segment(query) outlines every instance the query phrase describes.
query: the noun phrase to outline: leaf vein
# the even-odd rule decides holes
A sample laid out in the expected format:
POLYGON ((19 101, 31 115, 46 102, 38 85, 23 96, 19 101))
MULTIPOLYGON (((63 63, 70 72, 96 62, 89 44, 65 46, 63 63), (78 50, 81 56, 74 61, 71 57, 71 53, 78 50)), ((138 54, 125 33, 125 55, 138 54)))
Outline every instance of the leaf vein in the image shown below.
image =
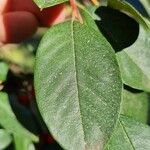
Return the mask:
POLYGON ((131 140, 130 139, 128 134, 124 126, 120 120, 119 119, 120 124, 122 127, 130 143, 133 149, 134 150, 136 150, 131 140))
POLYGON ((74 36, 74 28, 73 21, 72 19, 71 26, 71 32, 72 46, 73 51, 74 55, 74 60, 75 74, 76 81, 77 87, 78 102, 79 106, 79 111, 81 118, 80 116, 81 120, 82 128, 84 141, 86 141, 85 138, 85 134, 83 122, 82 114, 80 101, 79 90, 78 92, 79 87, 77 74, 78 70, 77 72, 77 67, 76 60, 77 62, 76 58, 75 45, 74 39, 75 41, 74 36))

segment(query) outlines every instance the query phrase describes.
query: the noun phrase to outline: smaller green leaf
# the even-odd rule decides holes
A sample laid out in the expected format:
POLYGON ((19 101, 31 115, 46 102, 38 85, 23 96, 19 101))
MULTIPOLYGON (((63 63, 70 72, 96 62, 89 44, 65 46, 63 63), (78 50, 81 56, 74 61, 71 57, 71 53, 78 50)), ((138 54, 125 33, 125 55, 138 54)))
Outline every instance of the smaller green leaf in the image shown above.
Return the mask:
POLYGON ((123 91, 123 95, 121 114, 123 114, 127 116, 134 117, 135 119, 144 123, 146 123, 148 118, 148 97, 147 93, 143 92, 139 93, 133 93, 129 91, 125 90, 123 91))
POLYGON ((131 118, 121 115, 115 130, 114 129, 114 133, 109 141, 106 146, 105 150, 149 150, 150 146, 150 127, 146 125, 136 121, 132 118, 131 118))
POLYGON ((10 106, 7 94, 3 92, 0 92, 0 125, 4 128, 9 132, 17 136, 24 137, 26 137, 29 141, 29 139, 36 142, 38 141, 38 139, 35 135, 31 133, 26 129, 19 123, 10 106))
POLYGON ((14 136, 15 150, 35 150, 35 148, 32 142, 31 143, 31 139, 30 141, 29 139, 18 136, 14 136))
POLYGON ((0 150, 5 148, 11 143, 12 139, 12 138, 8 132, 3 129, 0 129, 0 150))
POLYGON ((0 62, 0 81, 5 81, 7 77, 8 70, 9 68, 7 64, 3 62, 0 62))
POLYGON ((63 3, 69 0, 34 0, 34 2, 40 7, 38 8, 42 8, 41 9, 49 7, 60 4, 61 3, 63 3))
POLYGON ((146 30, 141 26, 140 27, 140 31, 138 38, 134 44, 120 52, 117 53, 117 57, 121 72, 122 76, 122 79, 125 84, 136 89, 138 89, 146 91, 150 91, 150 37, 146 30))
POLYGON ((122 0, 108 0, 108 6, 112 7, 113 8, 127 13, 133 16, 134 18, 135 19, 141 24, 145 27, 145 30, 146 28, 149 33, 150 29, 150 22, 139 13, 133 6, 124 0, 120 1, 122 0))

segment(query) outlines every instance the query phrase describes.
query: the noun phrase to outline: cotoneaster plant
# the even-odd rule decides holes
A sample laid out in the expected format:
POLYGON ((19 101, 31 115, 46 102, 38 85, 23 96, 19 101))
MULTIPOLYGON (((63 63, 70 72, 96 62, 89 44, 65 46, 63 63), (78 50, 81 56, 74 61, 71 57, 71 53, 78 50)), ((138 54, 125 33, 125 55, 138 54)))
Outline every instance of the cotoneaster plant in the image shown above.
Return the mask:
MULTIPOLYGON (((70 2, 73 12, 70 20, 50 28, 43 38, 38 48, 36 57, 35 76, 35 84, 37 103, 42 116, 49 130, 57 141, 65 149, 72 150, 76 149, 81 150, 89 149, 87 150, 118 149, 149 149, 150 143, 150 129, 148 126, 138 122, 136 120, 146 122, 146 117, 148 107, 147 96, 143 91, 149 92, 150 90, 150 82, 149 78, 150 72, 150 63, 149 59, 150 53, 150 39, 149 35, 150 31, 150 25, 148 20, 137 11, 127 2, 118 0, 109 0, 106 2, 108 7, 124 12, 134 19, 139 23, 139 34, 133 43, 122 48, 115 55, 115 49, 117 52, 120 43, 115 43, 119 45, 113 47, 110 43, 114 43, 119 41, 117 36, 124 28, 115 26, 111 29, 111 25, 116 23, 108 20, 109 27, 102 26, 100 31, 95 23, 95 19, 92 10, 91 12, 92 6, 86 6, 72 0, 70 2), (142 91, 141 93, 133 93, 126 89, 123 89, 123 83, 128 86, 142 91), (142 110, 136 110, 137 108, 141 109, 139 105, 143 106, 142 110), (135 106, 129 105, 133 102, 135 106), (105 36, 107 34, 108 42, 105 36), (112 32, 116 29, 116 33, 112 32)), ((41 9, 64 2, 64 0, 54 1, 34 0, 41 9)), ((129 38, 133 35, 129 35, 125 38, 129 38)), ((107 19, 107 14, 103 17, 107 19)), ((113 13, 108 15, 113 15, 113 13)), ((130 30, 135 30, 131 28, 130 30)))
MULTIPOLYGON (((17 55, 23 60, 28 59, 28 63, 20 63, 21 60, 14 62, 28 72, 23 76, 17 76, 13 82, 7 81, 7 76, 12 76, 8 72, 10 67, 8 62, 12 61, 13 59, 8 60, 5 54, 1 59, 6 57, 6 61, 0 62, 0 90, 3 89, 0 93, 0 150, 5 148, 10 145, 8 149, 13 147, 9 144, 13 143, 15 150, 23 150, 45 149, 47 145, 54 144, 46 149, 53 150, 61 149, 70 150, 150 150, 150 129, 148 120, 150 83, 150 23, 149 19, 150 11, 150 2, 147 0, 140 0, 141 6, 143 11, 133 7, 130 3, 124 0, 102 0, 99 2, 96 0, 89 1, 61 0, 34 0, 41 10, 59 4, 58 11, 67 5, 68 12, 72 10, 69 18, 63 22, 49 28, 41 40, 36 52, 36 59, 33 73, 33 57, 26 57, 26 53, 17 55), (17 83, 15 94, 10 91, 17 83), (33 88, 32 75, 34 75, 34 82, 35 94, 33 88), (34 100, 36 98, 37 108, 34 100), (25 75, 30 73, 30 76, 25 75), (11 86, 7 82, 11 83, 11 86), (56 142, 60 145, 59 147, 56 142)), ((36 37, 22 45, 31 51, 31 45, 40 40, 36 37), (32 43, 29 47, 28 42, 32 43)), ((48 24, 47 20, 43 20, 43 23, 48 24)))

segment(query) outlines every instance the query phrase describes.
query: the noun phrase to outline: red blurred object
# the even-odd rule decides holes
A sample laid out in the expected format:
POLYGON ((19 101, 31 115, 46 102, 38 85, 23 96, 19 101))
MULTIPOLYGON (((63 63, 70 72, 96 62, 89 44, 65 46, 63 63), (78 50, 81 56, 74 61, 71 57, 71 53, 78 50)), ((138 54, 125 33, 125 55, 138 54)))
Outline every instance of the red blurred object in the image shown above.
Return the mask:
POLYGON ((65 15, 61 14, 61 12, 62 12, 64 8, 64 4, 60 4, 49 8, 43 9, 38 17, 39 19, 39 23, 40 21, 41 26, 46 26, 46 27, 50 26, 55 23, 55 21, 59 16, 59 22, 63 21, 65 19, 65 15))
POLYGON ((31 93, 34 98, 35 98, 35 92, 34 88, 32 88, 31 93))
POLYGON ((41 140, 45 143, 47 144, 51 144, 55 142, 55 141, 52 136, 48 133, 42 133, 40 136, 41 140))
POLYGON ((32 0, 24 0, 26 1, 18 0, 8 0, 2 5, 0 5, 0 39, 0 43, 17 43, 27 39, 31 37, 37 30, 38 26, 43 26, 48 27, 53 25, 64 21, 66 17, 65 10, 65 4, 61 4, 41 10, 38 7, 32 0))
POLYGON ((55 18, 56 20, 59 17, 59 18, 61 23, 61 18, 62 20, 62 22, 65 18, 64 17, 60 17, 59 16, 63 16, 61 12, 62 12, 65 7, 65 5, 64 4, 60 4, 41 10, 40 9, 33 1, 34 0, 24 0, 22 3, 22 0, 9 0, 5 6, 6 8, 3 10, 5 13, 17 11, 24 11, 29 12, 35 15, 37 19, 38 19, 41 26, 50 26, 55 23, 52 22, 55 22, 55 18))
POLYGON ((23 105, 29 105, 30 101, 29 97, 26 95, 22 95, 18 97, 19 102, 23 105))

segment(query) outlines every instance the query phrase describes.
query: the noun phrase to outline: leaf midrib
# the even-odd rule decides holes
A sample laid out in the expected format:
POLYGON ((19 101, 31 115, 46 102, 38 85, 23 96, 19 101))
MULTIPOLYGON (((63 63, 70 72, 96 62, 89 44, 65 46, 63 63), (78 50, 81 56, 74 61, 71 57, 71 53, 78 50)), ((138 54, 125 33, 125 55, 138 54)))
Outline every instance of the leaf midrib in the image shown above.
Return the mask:
POLYGON ((85 143, 86 139, 85 141, 85 134, 83 122, 82 112, 80 108, 81 108, 80 100, 79 96, 80 98, 79 94, 79 90, 77 89, 79 89, 78 78, 77 73, 78 75, 77 71, 78 73, 77 69, 77 65, 76 60, 77 62, 76 55, 75 48, 75 44, 74 40, 75 42, 74 35, 74 22, 72 19, 71 24, 71 32, 72 46, 73 53, 74 57, 74 61, 75 73, 75 78, 77 90, 77 95, 79 108, 79 112, 80 116, 82 129, 83 133, 83 138, 85 143))
POLYGON ((120 125, 121 125, 123 130, 125 134, 128 139, 128 140, 131 145, 133 149, 134 150, 136 150, 131 140, 130 139, 128 134, 123 124, 119 118, 120 125))

